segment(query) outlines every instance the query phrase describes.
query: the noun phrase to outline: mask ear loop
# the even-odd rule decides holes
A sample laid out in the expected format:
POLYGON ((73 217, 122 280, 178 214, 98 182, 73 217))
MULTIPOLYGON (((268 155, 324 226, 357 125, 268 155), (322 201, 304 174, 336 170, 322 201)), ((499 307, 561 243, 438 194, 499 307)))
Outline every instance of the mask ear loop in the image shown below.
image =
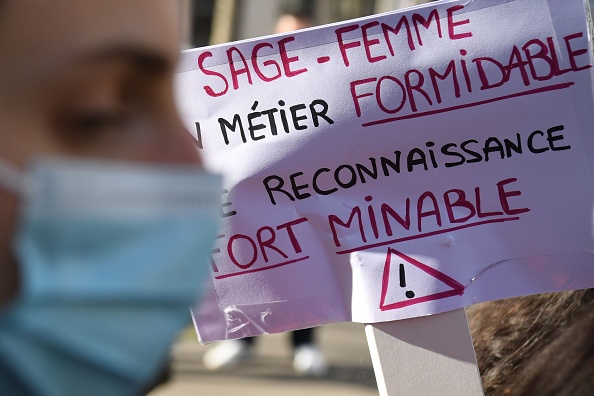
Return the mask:
POLYGON ((3 159, 0 158, 0 185, 2 185, 13 192, 20 195, 24 195, 26 190, 25 180, 21 172, 14 166, 3 159))

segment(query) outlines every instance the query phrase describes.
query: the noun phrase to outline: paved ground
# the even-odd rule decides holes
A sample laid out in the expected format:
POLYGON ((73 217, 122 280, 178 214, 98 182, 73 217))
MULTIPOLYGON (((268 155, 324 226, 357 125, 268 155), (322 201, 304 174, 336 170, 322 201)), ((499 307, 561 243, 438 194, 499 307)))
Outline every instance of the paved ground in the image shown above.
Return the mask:
POLYGON ((326 326, 318 329, 319 346, 329 362, 330 370, 326 377, 318 379, 300 378, 293 373, 291 362, 291 351, 288 338, 285 334, 280 334, 265 336, 258 339, 253 359, 228 372, 208 372, 201 363, 201 356, 208 347, 200 345, 190 331, 179 339, 173 350, 173 376, 170 381, 151 392, 149 396, 216 396, 220 395, 249 396, 257 395, 262 396, 274 395, 291 396, 366 396, 378 394, 374 375, 364 333, 363 325, 349 323, 326 326))

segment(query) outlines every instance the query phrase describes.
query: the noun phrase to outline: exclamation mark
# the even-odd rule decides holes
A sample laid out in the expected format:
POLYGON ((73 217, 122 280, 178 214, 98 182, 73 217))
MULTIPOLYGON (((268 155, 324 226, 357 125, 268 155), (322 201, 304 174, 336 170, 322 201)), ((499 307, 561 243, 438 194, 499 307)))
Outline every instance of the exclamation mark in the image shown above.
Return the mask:
POLYGON ((201 132, 201 127, 199 122, 195 122, 197 137, 195 138, 190 134, 194 141, 194 143, 199 149, 203 149, 202 139, 201 132))
MULTIPOLYGON (((405 273, 404 264, 400 263, 399 266, 400 283, 400 287, 405 288, 406 286, 406 280, 405 273)), ((412 299, 415 295, 415 294, 412 290, 408 290, 405 294, 407 298, 412 299)))

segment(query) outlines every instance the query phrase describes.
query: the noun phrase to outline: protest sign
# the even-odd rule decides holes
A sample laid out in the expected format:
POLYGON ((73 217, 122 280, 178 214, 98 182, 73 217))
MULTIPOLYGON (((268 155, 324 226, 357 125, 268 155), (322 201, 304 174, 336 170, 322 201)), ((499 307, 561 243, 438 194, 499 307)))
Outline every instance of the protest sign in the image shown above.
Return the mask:
POLYGON ((452 310, 483 301, 537 293, 594 287, 593 226, 594 106, 593 102, 591 46, 583 0, 454 0, 288 34, 183 52, 176 80, 177 97, 182 115, 209 167, 226 175, 221 210, 223 225, 211 259, 212 288, 194 315, 201 341, 207 342, 297 329, 342 321, 375 323, 428 315, 452 310))

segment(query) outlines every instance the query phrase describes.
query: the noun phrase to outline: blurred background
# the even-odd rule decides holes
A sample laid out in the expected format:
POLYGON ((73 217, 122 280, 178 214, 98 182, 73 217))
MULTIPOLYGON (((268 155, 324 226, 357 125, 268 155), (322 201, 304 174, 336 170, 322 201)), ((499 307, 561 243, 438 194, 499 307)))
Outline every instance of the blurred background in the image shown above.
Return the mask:
POLYGON ((429 2, 429 0, 179 0, 182 5, 182 13, 181 17, 184 41, 183 46, 187 48, 192 48, 215 44, 268 35, 274 32, 278 18, 284 14, 298 15, 310 19, 313 25, 326 24, 389 11, 429 2))
MULTIPOLYGON (((377 395, 377 388, 363 325, 351 323, 323 326, 316 330, 315 338, 317 346, 325 358, 328 370, 322 376, 305 376, 295 372, 293 365, 293 349, 288 334, 278 334, 259 337, 253 348, 250 359, 244 359, 233 367, 214 371, 207 369, 203 362, 204 353, 218 344, 204 346, 199 344, 193 328, 188 328, 179 338, 172 350, 171 364, 161 383, 148 395, 157 396, 225 395, 235 393, 245 396, 257 395, 310 396, 342 396, 377 395)), ((180 0, 181 6, 182 48, 193 48, 268 35, 277 32, 331 23, 389 11, 425 3, 431 0, 180 0), (298 17, 296 22, 284 23, 280 18, 287 15, 298 17)))
POLYGON ((172 362, 168 379, 152 391, 148 396, 216 396, 220 395, 263 396, 275 395, 290 396, 362 396, 377 395, 378 391, 367 344, 363 324, 341 323, 321 327, 317 329, 316 337, 317 343, 328 364, 327 374, 319 377, 303 376, 295 373, 292 363, 292 348, 287 334, 275 334, 258 337, 251 359, 240 362, 237 366, 224 370, 210 371, 205 368, 203 361, 204 352, 218 344, 204 346, 198 343, 193 329, 188 329, 175 344, 172 353, 172 362))

